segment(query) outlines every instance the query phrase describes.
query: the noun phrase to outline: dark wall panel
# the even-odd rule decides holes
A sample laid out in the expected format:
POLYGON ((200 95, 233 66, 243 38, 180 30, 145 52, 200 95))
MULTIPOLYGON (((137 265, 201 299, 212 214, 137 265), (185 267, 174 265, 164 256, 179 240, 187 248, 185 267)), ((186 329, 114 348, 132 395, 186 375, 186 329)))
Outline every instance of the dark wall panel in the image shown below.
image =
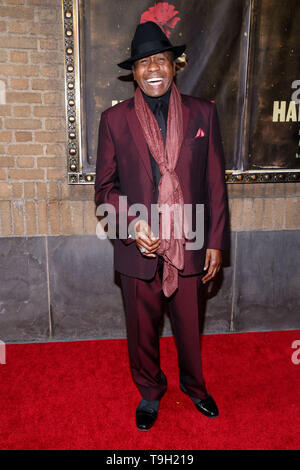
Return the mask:
POLYGON ((238 234, 237 240, 237 255, 235 292, 234 325, 236 331, 252 330, 257 331, 296 328, 300 328, 300 242, 299 231, 280 231, 276 232, 243 232, 238 234))
MULTIPOLYGON (((126 337, 125 321, 122 298, 118 275, 113 270, 113 248, 109 240, 101 241, 95 236, 72 236, 0 238, 0 340, 7 342, 22 342, 56 340, 96 339, 126 337)), ((219 333, 289 329, 300 329, 300 231, 235 232, 231 233, 231 251, 224 256, 224 266, 217 279, 206 286, 206 299, 203 306, 205 313, 203 324, 203 333, 219 333)), ((172 334, 169 318, 166 314, 162 327, 162 336, 172 334)))
POLYGON ((0 238, 0 340, 7 341, 35 341, 46 340, 49 336, 48 302, 47 283, 46 240, 44 237, 33 237, 31 238, 19 237, 17 238, 0 238))
POLYGON ((118 285, 118 278, 114 276, 112 256, 113 247, 109 240, 100 240, 94 236, 59 236, 49 238, 49 262, 50 284, 51 312, 53 324, 53 338, 58 339, 68 338, 72 339, 81 338, 108 337, 113 338, 124 337, 125 333, 123 307, 120 289, 118 285))

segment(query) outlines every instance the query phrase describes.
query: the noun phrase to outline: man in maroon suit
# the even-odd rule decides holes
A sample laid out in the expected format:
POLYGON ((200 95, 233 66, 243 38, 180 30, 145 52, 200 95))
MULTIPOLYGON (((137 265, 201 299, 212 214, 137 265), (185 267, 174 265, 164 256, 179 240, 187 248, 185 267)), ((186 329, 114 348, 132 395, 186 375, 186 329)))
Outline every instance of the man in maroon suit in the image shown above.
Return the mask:
POLYGON ((164 309, 164 302, 168 303, 178 354, 181 390, 189 395, 200 412, 209 417, 218 417, 218 408, 211 395, 207 392, 202 372, 200 353, 199 313, 204 293, 204 285, 220 271, 228 223, 228 204, 226 192, 224 159, 217 113, 215 104, 205 100, 180 94, 174 82, 176 70, 174 60, 184 52, 186 46, 173 46, 158 26, 151 21, 137 26, 131 49, 131 58, 117 65, 132 71, 137 87, 134 97, 102 112, 100 123, 95 188, 95 201, 97 206, 111 207, 116 215, 115 225, 114 266, 120 274, 126 317, 129 356, 132 375, 142 397, 136 411, 136 423, 139 430, 149 430, 157 418, 160 400, 167 388, 166 378, 160 367, 159 342, 159 328, 164 309), (166 215, 165 209, 176 206, 183 218, 170 217, 166 232, 162 232, 162 215, 166 215), (203 230, 203 242, 200 247, 194 236, 200 223, 203 230), (189 204, 192 214, 186 228, 184 210, 189 204), (140 204, 145 210, 137 219, 133 204, 140 204), (204 208, 203 225, 198 218, 199 208, 204 208), (160 222, 156 227, 150 214, 160 222))

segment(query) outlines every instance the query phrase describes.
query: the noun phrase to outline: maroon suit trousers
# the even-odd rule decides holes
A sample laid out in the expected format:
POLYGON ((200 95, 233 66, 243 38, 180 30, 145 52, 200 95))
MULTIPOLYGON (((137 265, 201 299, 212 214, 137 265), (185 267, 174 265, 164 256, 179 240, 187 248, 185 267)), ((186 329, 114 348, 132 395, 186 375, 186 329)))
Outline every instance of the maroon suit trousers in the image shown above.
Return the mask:
POLYGON ((179 283, 178 290, 167 300, 162 291, 162 280, 163 261, 159 256, 158 267, 153 280, 143 280, 120 274, 122 291, 125 309, 128 345, 130 365, 133 379, 144 399, 152 401, 161 399, 167 388, 167 379, 160 366, 159 333, 162 317, 165 311, 164 305, 168 304, 171 323, 177 347, 180 381, 190 396, 202 399, 208 397, 203 377, 200 353, 200 336, 199 317, 203 300, 204 288, 200 275, 184 276, 179 276, 179 283))

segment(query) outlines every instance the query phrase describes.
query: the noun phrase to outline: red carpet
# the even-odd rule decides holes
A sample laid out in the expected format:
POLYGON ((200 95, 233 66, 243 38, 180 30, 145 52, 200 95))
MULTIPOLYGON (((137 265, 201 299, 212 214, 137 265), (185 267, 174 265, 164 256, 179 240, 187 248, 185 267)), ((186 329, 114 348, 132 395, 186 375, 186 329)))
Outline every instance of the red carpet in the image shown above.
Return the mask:
POLYGON ((208 389, 218 404, 221 417, 211 420, 198 413, 191 400, 179 390, 176 353, 173 338, 161 338, 162 367, 168 378, 168 392, 162 399, 159 416, 155 427, 147 432, 139 432, 134 425, 135 409, 140 398, 129 374, 126 340, 108 340, 16 345, 8 345, 6 351, 6 364, 0 366, 0 449, 114 449, 188 450, 195 449, 299 449, 300 439, 300 365, 293 364, 291 358, 294 351, 291 347, 293 341, 300 340, 300 331, 211 335, 203 336, 202 349, 205 376, 208 389))

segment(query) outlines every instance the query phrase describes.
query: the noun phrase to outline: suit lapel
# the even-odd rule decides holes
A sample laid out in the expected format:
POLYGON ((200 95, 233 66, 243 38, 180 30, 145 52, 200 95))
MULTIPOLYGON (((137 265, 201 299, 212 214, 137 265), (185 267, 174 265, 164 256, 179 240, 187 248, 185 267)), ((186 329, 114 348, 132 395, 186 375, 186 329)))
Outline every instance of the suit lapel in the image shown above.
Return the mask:
POLYGON ((129 107, 129 111, 127 115, 127 119, 130 130, 135 143, 138 150, 147 173, 149 177, 152 184, 154 184, 150 159, 149 151, 147 143, 144 137, 142 129, 134 109, 134 100, 132 100, 129 107))
POLYGON ((180 95, 182 96, 182 105, 183 123, 183 138, 184 140, 187 131, 188 125, 189 120, 190 110, 186 103, 185 104, 184 96, 180 95))

